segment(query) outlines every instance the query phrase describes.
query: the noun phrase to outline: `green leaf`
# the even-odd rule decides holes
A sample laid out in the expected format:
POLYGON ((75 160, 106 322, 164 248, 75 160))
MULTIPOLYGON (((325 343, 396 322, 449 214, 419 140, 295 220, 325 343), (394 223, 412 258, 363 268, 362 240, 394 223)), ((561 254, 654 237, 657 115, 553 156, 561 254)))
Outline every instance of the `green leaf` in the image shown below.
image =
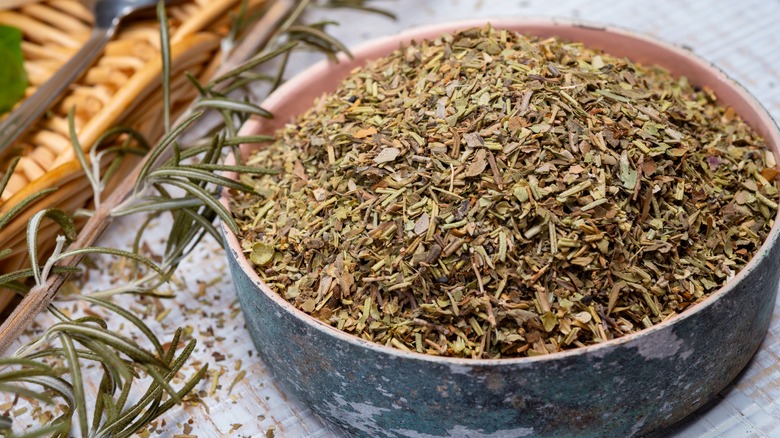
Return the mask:
POLYGON ((184 72, 186 78, 190 81, 193 86, 197 89, 200 96, 204 96, 208 93, 207 92, 200 83, 197 78, 187 71, 184 72))
POLYGON ((256 115, 267 118, 274 118, 271 113, 257 105, 247 102, 238 101, 225 98, 209 98, 200 100, 193 106, 196 108, 209 108, 234 112, 241 112, 256 115))
MULTIPOLYGON (((85 396, 80 364, 79 363, 75 347, 70 337, 62 331, 59 335, 64 352, 65 351, 67 360, 70 370, 70 375, 72 383, 73 394, 77 400, 84 400, 85 396)), ((89 425, 87 421, 87 408, 85 403, 77 403, 76 406, 81 434, 84 437, 89 436, 89 425)))
MULTIPOLYGON (((170 398, 163 405, 159 405, 163 390, 162 386, 156 381, 149 387, 144 395, 132 406, 118 416, 107 421, 101 430, 97 432, 96 437, 121 436, 128 435, 137 430, 140 425, 145 424, 149 416, 157 416, 169 409, 176 403, 176 398, 170 398), (134 418, 143 412, 146 406, 149 405, 142 419, 132 424, 134 418), (127 426, 129 430, 119 432, 127 426)), ((195 340, 191 340, 185 347, 177 359, 171 361, 181 333, 179 328, 175 334, 171 346, 164 360, 171 363, 170 369, 166 374, 165 378, 172 379, 185 363, 193 351, 196 344, 195 340)), ((198 382, 205 376, 208 366, 206 365, 197 372, 177 393, 179 399, 191 391, 198 382)))
MULTIPOLYGON (((272 75, 253 72, 245 72, 238 78, 228 82, 228 85, 221 89, 221 93, 228 96, 236 90, 245 89, 253 84, 257 84, 265 82, 275 84, 276 77, 272 75)), ((290 52, 287 52, 282 58, 281 62, 283 65, 290 52)))
MULTIPOLYGON (((178 393, 182 398, 203 378, 208 370, 208 364, 206 364, 192 377, 178 393)), ((195 346, 195 342, 193 339, 187 346, 185 351, 176 362, 173 367, 176 371, 181 368, 188 358, 195 346)), ((175 401, 171 398, 161 406, 160 410, 164 412, 172 407, 175 401)))
POLYGON ((80 248, 64 252, 56 258, 58 261, 62 259, 76 255, 98 254, 106 254, 120 257, 124 257, 144 264, 151 268, 161 275, 165 273, 150 259, 132 252, 104 247, 87 247, 85 248, 80 248))
POLYGON ((148 173, 153 167, 156 161, 169 145, 174 142, 179 135, 191 124, 202 116, 204 112, 195 112, 188 117, 178 125, 161 140, 150 152, 145 161, 142 169, 138 176, 134 191, 139 192, 142 186, 144 186, 145 179, 148 173))
POLYGON ((100 176, 95 174, 93 169, 91 169, 79 141, 75 126, 75 106, 68 111, 68 119, 70 139, 77 158, 83 170, 93 189, 94 195, 94 199, 96 207, 100 205, 102 186, 100 180, 99 181, 100 176))
POLYGON ((227 187, 246 192, 251 192, 254 190, 250 186, 241 182, 215 174, 209 171, 199 169, 187 166, 180 166, 177 168, 172 167, 166 168, 159 168, 149 173, 148 177, 165 183, 168 179, 185 178, 192 182, 198 181, 211 183, 220 186, 227 187))
POLYGON ((336 8, 342 8, 353 9, 378 14, 394 20, 397 18, 395 14, 388 10, 374 7, 366 6, 364 1, 358 0, 331 0, 323 7, 336 8))
POLYGON ((11 26, 0 25, 0 59, 3 63, 3 66, 0 70, 0 114, 10 111, 16 103, 24 97, 25 92, 28 82, 26 73, 23 66, 24 62, 21 48, 22 34, 20 30, 11 26))
POLYGON ((56 377, 56 373, 50 370, 41 370, 37 368, 21 368, 1 373, 0 374, 0 382, 14 381, 19 380, 23 378, 28 377, 43 375, 47 375, 51 377, 56 377))
POLYGON ((171 126, 170 117, 171 119, 171 91, 170 87, 171 75, 171 55, 168 20, 164 1, 159 1, 157 5, 157 16, 160 23, 160 36, 162 63, 162 73, 163 81, 162 85, 163 93, 163 117, 165 132, 170 132, 171 126))
POLYGON ((12 160, 5 173, 2 179, 0 179, 0 195, 4 191, 10 179, 13 174, 16 167, 21 158, 22 157, 17 157, 12 160))
POLYGON ((230 212, 216 199, 214 195, 206 191, 200 187, 194 184, 177 180, 170 180, 165 183, 171 185, 181 188, 194 196, 200 199, 212 210, 216 213, 220 218, 234 233, 239 233, 238 228, 230 212))
POLYGON ((288 31, 291 36, 307 43, 323 51, 328 55, 333 55, 341 51, 351 58, 352 54, 346 46, 336 39, 314 26, 294 25, 289 27, 288 31))
POLYGON ((39 199, 45 197, 45 196, 58 190, 58 186, 53 188, 45 189, 31 195, 9 210, 0 217, 0 229, 6 226, 13 219, 33 203, 39 199))
POLYGON ((140 347, 132 340, 116 333, 98 327, 68 323, 57 323, 50 328, 49 332, 54 333, 65 332, 74 338, 78 338, 79 342, 85 339, 98 341, 102 344, 113 347, 139 363, 148 364, 152 364, 159 367, 165 368, 167 366, 161 360, 140 347))
POLYGON ((41 223, 44 218, 49 218, 55 221, 61 228, 65 234, 65 237, 70 241, 74 240, 77 235, 77 231, 74 221, 63 211, 58 209, 50 208, 38 212, 28 221, 27 240, 28 250, 33 271, 37 284, 41 285, 44 279, 38 265, 38 233, 41 223))
POLYGON ((162 345, 152 331, 141 319, 131 312, 109 301, 101 299, 82 296, 81 299, 93 304, 101 306, 121 316, 137 327, 150 341, 153 345, 158 354, 162 357, 164 353, 162 345))
POLYGON ((280 171, 276 169, 272 169, 257 167, 236 165, 214 164, 194 164, 186 166, 186 167, 211 171, 221 171, 251 174, 262 174, 275 175, 280 173, 280 171))
MULTIPOLYGON (((111 377, 105 370, 103 376, 98 387, 98 393, 97 391, 95 406, 92 419, 92 430, 96 430, 99 428, 103 415, 107 408, 111 411, 110 405, 112 404, 111 394, 113 394, 114 389, 111 377)), ((109 411, 109 416, 111 415, 109 411)))
MULTIPOLYGON (((0 275, 0 284, 4 287, 9 287, 12 282, 20 279, 24 279, 35 276, 32 269, 21 270, 0 275)), ((77 267, 55 267, 52 270, 53 273, 62 274, 81 273, 81 269, 77 267)))
POLYGON ((49 437, 56 436, 65 433, 70 429, 70 425, 66 423, 61 422, 57 423, 52 422, 52 424, 33 430, 27 432, 22 435, 13 435, 14 438, 26 438, 49 437))
POLYGON ((0 359, 0 366, 18 365, 23 366, 29 367, 36 368, 40 370, 47 370, 51 368, 44 364, 31 360, 27 358, 13 357, 4 357, 0 359))
POLYGON ((63 379, 58 377, 44 376, 37 376, 33 377, 25 377, 18 380, 39 385, 60 395, 67 401, 68 405, 72 407, 76 402, 75 396, 71 384, 63 379))
MULTIPOLYGON (((107 421, 111 421, 118 416, 119 410, 116 405, 116 404, 110 395, 106 394, 101 394, 101 398, 104 400, 103 405, 105 406, 106 418, 107 421)), ((93 428, 98 430, 99 424, 93 428)))
POLYGON ((620 177, 624 187, 630 190, 634 190, 637 182, 638 174, 637 170, 633 169, 627 155, 625 151, 620 155, 620 177))
POLYGON ((206 218, 205 215, 197 213, 187 209, 181 211, 195 222, 199 224, 205 232, 209 234, 218 242, 222 242, 222 236, 213 224, 213 223, 206 218))
MULTIPOLYGON (((34 353, 25 354, 25 359, 34 359, 43 358, 51 356, 64 356, 65 353, 63 349, 59 348, 48 348, 43 350, 34 352, 34 353)), ((77 349, 76 352, 79 358, 92 361, 101 362, 101 357, 90 351, 81 349, 77 349)))
POLYGON ((273 245, 268 244, 261 242, 257 242, 253 245, 250 259, 255 265, 262 266, 266 264, 271 261, 275 253, 275 249, 273 245))
POLYGON ((182 328, 177 328, 175 331, 169 347, 163 358, 164 362, 168 364, 173 364, 175 357, 176 349, 181 339, 181 336, 183 332, 182 328))
POLYGON ((205 88, 210 88, 219 83, 231 78, 239 76, 243 73, 257 67, 257 66, 265 63, 279 55, 288 52, 296 47, 300 43, 296 42, 288 42, 268 53, 261 53, 251 58, 228 73, 211 81, 205 88))
POLYGON ((154 212, 173 211, 185 208, 197 207, 203 205, 202 201, 193 197, 188 197, 169 199, 156 196, 144 197, 143 202, 112 211, 112 215, 117 216, 123 216, 143 212, 154 212))
POLYGON ((48 208, 37 213, 30 218, 27 227, 27 244, 34 275, 37 283, 40 284, 42 279, 38 270, 38 231, 44 218, 48 218, 57 223, 65 234, 65 238, 69 241, 75 240, 78 233, 76 229, 76 225, 68 214, 61 210, 56 208, 48 208))
POLYGON ((239 136, 231 138, 225 139, 223 144, 226 146, 231 146, 240 145, 246 143, 256 143, 271 142, 276 140, 276 137, 271 135, 254 135, 250 136, 239 136))
POLYGON ((119 354, 108 346, 104 344, 99 340, 94 340, 82 335, 74 335, 73 338, 96 355, 100 357, 100 361, 104 367, 104 370, 108 372, 111 378, 113 385, 121 385, 123 381, 126 382, 131 381, 139 375, 133 367, 133 363, 122 359, 119 354))
MULTIPOLYGON (((4 383, 0 380, 0 393, 11 394, 18 395, 19 396, 38 400, 43 402, 49 404, 53 403, 53 399, 46 394, 42 392, 37 392, 25 387, 8 383, 4 383)), ((0 430, 2 430, 1 426, 0 430)))

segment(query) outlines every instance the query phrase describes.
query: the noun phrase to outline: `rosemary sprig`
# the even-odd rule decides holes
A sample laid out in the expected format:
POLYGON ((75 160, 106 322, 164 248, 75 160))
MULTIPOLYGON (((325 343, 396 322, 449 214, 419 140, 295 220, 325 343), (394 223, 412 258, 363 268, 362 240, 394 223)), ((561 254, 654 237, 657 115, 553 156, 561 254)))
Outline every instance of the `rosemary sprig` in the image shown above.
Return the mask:
POLYGON ((106 309, 116 318, 122 318, 138 329, 151 345, 153 350, 148 350, 132 340, 107 329, 107 321, 93 316, 72 320, 60 312, 54 312, 62 321, 51 326, 37 342, 19 350, 13 357, 0 359, 0 390, 51 403, 55 398, 64 401, 67 406, 66 412, 52 422, 53 429, 45 428, 46 434, 67 437, 76 416, 80 436, 129 436, 179 402, 207 372, 207 365, 200 369, 176 391, 171 386, 171 381, 191 355, 195 346, 195 340, 191 340, 181 350, 177 349, 182 333, 181 329, 176 331, 166 351, 149 327, 131 313, 108 301, 92 298, 83 298, 91 304, 106 309), (103 367, 103 377, 96 394, 90 394, 96 401, 91 421, 86 402, 87 396, 82 376, 83 361, 95 363, 103 367), (153 382, 134 404, 127 404, 133 384, 140 377, 139 370, 151 377, 153 382), (19 384, 27 384, 42 389, 37 392, 19 384), (50 338, 58 343, 59 347, 49 344, 50 338), (46 348, 34 348, 43 344, 46 348))
MULTIPOLYGON (((170 54, 165 7, 161 3, 157 10, 162 29, 163 91, 166 135, 153 143, 132 129, 120 127, 107 131, 85 155, 81 150, 71 118, 72 144, 94 192, 94 210, 80 212, 90 218, 77 235, 74 220, 61 210, 49 208, 36 213, 29 222, 27 232, 28 252, 33 265, 29 268, 0 275, 0 287, 18 291, 25 298, 0 328, 0 351, 5 351, 41 310, 47 309, 58 321, 7 358, 0 359, 0 392, 46 403, 65 402, 62 414, 44 427, 28 433, 24 436, 68 436, 74 426, 81 436, 120 437, 133 435, 182 400, 208 372, 205 365, 175 390, 172 383, 195 349, 194 338, 179 348, 183 330, 177 329, 169 343, 165 345, 137 315, 107 300, 115 294, 128 292, 158 295, 153 291, 169 280, 184 257, 208 234, 222 240, 213 223, 217 217, 233 229, 236 224, 223 206, 216 201, 222 186, 246 192, 252 188, 224 177, 221 172, 261 173, 273 171, 220 163, 224 155, 243 143, 269 140, 265 136, 240 137, 236 134, 241 124, 251 116, 272 117, 262 107, 234 97, 233 92, 262 81, 275 89, 280 83, 291 52, 302 47, 314 47, 332 57, 346 48, 324 31, 325 22, 307 26, 300 24, 302 15, 311 1, 278 0, 267 11, 244 44, 226 43, 225 47, 234 47, 234 59, 249 59, 239 66, 229 60, 213 81, 202 85, 189 76, 200 97, 188 112, 174 123, 170 119, 170 54), (113 322, 124 321, 134 335, 130 337, 109 328, 108 320, 93 315, 72 318, 60 310, 54 296, 69 276, 82 271, 84 256, 102 254, 125 258, 135 263, 130 282, 114 289, 73 296, 90 307, 105 309, 113 322), (93 245, 115 218, 137 214, 147 215, 140 225, 130 251, 93 245), (171 214, 170 234, 162 258, 156 261, 142 254, 140 243, 151 220, 164 214, 171 214), (202 120, 207 111, 221 114, 222 123, 210 130, 210 140, 182 146, 183 133, 202 120), (54 252, 41 266, 39 262, 38 233, 44 221, 54 221, 61 231, 54 252), (103 193, 126 154, 146 154, 142 162, 106 197, 103 193), (83 368, 89 362, 102 368, 102 378, 95 393, 85 386, 83 368), (270 76, 252 70, 276 60, 279 70, 270 76), (248 46, 264 47, 255 56, 247 56, 248 46)), ((33 195, 0 217, 0 230, 50 192, 57 188, 33 195)), ((11 418, 0 416, 0 432, 14 437, 11 418)), ((326 2, 317 5, 363 7, 363 2, 326 2)), ((0 248, 0 259, 9 256, 12 250, 0 248)), ((0 184, 1 193, 17 161, 0 184)), ((235 22, 245 27, 246 19, 238 16, 235 22)))

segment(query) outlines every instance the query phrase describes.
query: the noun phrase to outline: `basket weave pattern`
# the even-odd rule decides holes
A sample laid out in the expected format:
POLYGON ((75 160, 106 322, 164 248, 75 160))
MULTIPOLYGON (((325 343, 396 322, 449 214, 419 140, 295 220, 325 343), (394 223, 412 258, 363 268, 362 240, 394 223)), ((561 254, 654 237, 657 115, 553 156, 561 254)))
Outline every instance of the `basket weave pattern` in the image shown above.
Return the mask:
MULTIPOLYGON (((68 127, 68 112, 74 108, 76 133, 81 147, 86 151, 92 148, 107 130, 115 126, 132 127, 152 143, 164 134, 159 23, 153 18, 123 26, 95 63, 62 97, 59 102, 14 145, 14 155, 21 158, 5 190, 0 196, 0 215, 9 211, 31 195, 53 187, 59 188, 29 205, 22 214, 0 230, 1 249, 12 248, 11 255, 0 261, 0 274, 13 271, 29 265, 26 246, 26 228, 28 219, 41 209, 55 207, 71 213, 90 204, 92 195, 89 183, 75 157, 68 127)), ((230 30, 232 11, 240 7, 242 0, 189 0, 168 9, 171 56, 170 87, 172 118, 182 113, 196 96, 197 91, 185 76, 185 71, 201 81, 209 80, 222 60, 220 42, 230 30)), ((77 0, 28 1, 17 8, 0 12, 0 23, 21 28, 23 35, 23 53, 29 81, 28 97, 72 56, 90 35, 92 19, 89 11, 77 0)), ((55 223, 47 223, 40 229, 39 242, 44 258, 53 246, 58 229, 55 223)), ((249 11, 258 10, 268 2, 264 0, 249 0, 249 11)), ((5 306, 12 295, 11 291, 0 291, 0 310, 5 306)), ((137 160, 128 155, 122 165, 129 169, 137 160)), ((0 162, 0 178, 11 161, 0 162)), ((121 137, 111 140, 115 145, 125 139, 121 137)))

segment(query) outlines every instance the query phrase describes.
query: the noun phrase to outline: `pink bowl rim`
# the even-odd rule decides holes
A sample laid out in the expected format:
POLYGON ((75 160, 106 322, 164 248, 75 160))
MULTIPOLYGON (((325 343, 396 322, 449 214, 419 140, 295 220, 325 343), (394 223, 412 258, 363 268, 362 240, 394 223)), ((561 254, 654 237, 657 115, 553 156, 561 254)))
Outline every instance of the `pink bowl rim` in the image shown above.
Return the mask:
MULTIPOLYGON (((614 348, 629 343, 638 345, 641 340, 663 330, 670 330, 681 321, 695 316, 704 309, 715 304, 756 269, 757 265, 766 257, 771 246, 776 244, 780 230, 780 209, 765 240, 748 264, 730 280, 707 298, 681 313, 653 326, 624 336, 599 343, 543 355, 492 359, 477 359, 430 355, 413 351, 405 351, 362 339, 357 336, 340 330, 321 321, 297 308, 267 286, 257 273, 244 255, 238 238, 224 223, 220 222, 227 244, 228 257, 235 257, 242 271, 275 303, 294 317, 314 329, 353 345, 400 358, 456 366, 472 366, 487 367, 518 365, 526 365, 578 356, 602 357, 614 348)), ((650 36, 611 25, 583 21, 554 18, 486 18, 444 22, 412 27, 401 32, 369 40, 350 48, 351 54, 358 56, 371 51, 373 47, 389 43, 420 39, 419 35, 433 32, 446 33, 490 24, 493 28, 544 26, 552 28, 577 27, 611 33, 617 37, 641 41, 687 58, 693 63, 697 64, 728 84, 746 102, 756 111, 763 126, 752 128, 765 130, 764 139, 774 153, 778 167, 780 169, 780 129, 764 106, 750 93, 721 69, 688 49, 650 36)), ((318 62, 300 72, 277 89, 262 102, 263 107, 272 108, 284 101, 287 94, 301 85, 310 81, 309 77, 328 71, 333 63, 327 59, 318 62)), ((250 119, 239 131, 238 135, 253 135, 257 125, 256 119, 250 119)), ((220 201, 227 209, 230 196, 228 189, 223 189, 220 201)), ((345 54, 339 54, 339 60, 349 60, 345 54)), ((231 153, 227 162, 235 160, 231 153)), ((234 173, 225 176, 237 178, 234 173)))

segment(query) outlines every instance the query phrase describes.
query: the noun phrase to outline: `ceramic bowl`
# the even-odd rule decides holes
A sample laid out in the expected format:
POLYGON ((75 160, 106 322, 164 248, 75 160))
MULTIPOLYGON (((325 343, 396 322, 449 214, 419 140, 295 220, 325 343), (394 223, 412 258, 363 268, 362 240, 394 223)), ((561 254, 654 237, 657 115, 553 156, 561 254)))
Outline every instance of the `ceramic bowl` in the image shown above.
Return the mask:
MULTIPOLYGON (((780 272, 780 248, 777 244, 778 228, 776 223, 757 255, 736 277, 702 303, 652 328, 608 342, 544 356, 493 360, 477 360, 438 357, 406 352, 368 342, 324 324, 293 307, 264 284, 242 252, 236 236, 223 226, 232 273, 250 333, 262 358, 286 388, 308 405, 316 414, 354 434, 373 437, 396 436, 424 437, 625 436, 643 435, 672 424, 699 408, 732 381, 755 353, 767 329, 773 309, 780 272)), ((700 86, 710 86, 723 104, 730 105, 762 135, 777 157, 780 134, 767 112, 745 90, 719 70, 684 49, 622 30, 554 21, 484 20, 423 27, 367 43, 353 50, 354 59, 335 64, 327 62, 318 63, 285 84, 262 104, 276 115, 274 120, 252 120, 244 126, 242 135, 269 134, 311 106, 315 98, 336 88, 340 80, 365 60, 386 55, 403 43, 486 24, 539 36, 558 36, 643 63, 660 65, 700 86)), ((245 145, 241 152, 247 155, 252 147, 245 145)))

